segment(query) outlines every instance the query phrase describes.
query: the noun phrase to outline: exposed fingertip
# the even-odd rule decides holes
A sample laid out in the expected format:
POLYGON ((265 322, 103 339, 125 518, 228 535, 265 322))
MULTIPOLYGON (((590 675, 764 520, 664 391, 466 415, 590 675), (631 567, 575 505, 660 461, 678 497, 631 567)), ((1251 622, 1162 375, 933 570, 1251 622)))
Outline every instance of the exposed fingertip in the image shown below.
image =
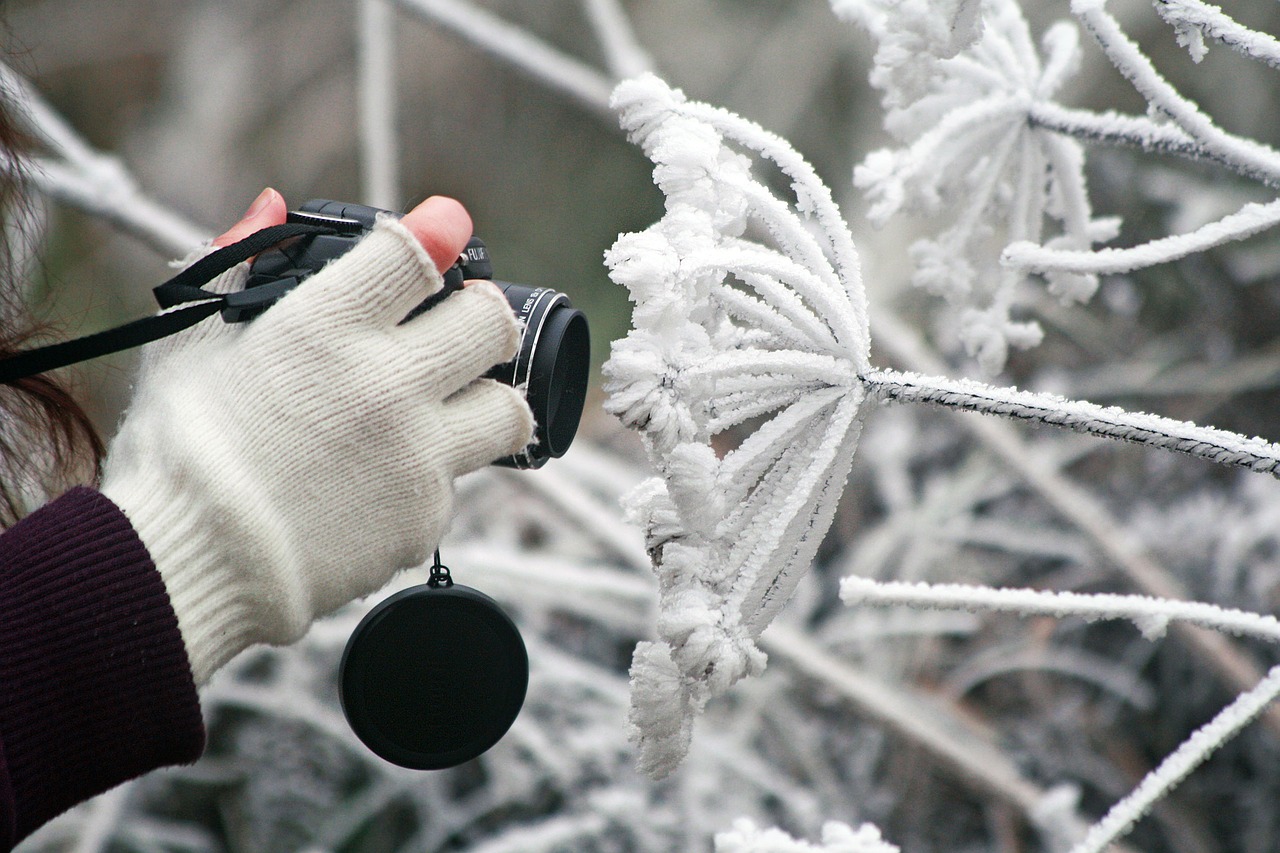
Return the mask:
POLYGON ((402 222, 419 241, 435 263, 438 269, 443 272, 453 265, 471 237, 473 227, 471 218, 463 205, 455 199, 445 196, 430 196, 403 217, 402 222))

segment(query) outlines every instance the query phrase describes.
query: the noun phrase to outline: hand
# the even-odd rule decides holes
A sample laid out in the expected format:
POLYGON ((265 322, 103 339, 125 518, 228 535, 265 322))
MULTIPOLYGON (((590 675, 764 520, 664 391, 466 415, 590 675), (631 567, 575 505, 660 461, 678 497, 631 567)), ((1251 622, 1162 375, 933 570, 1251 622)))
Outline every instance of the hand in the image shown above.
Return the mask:
MULTIPOLYGON (((147 348, 133 402, 107 456, 102 491, 125 511, 152 555, 171 595, 198 684, 236 653, 254 642, 286 643, 301 637, 313 619, 382 586, 396 570, 421 564, 435 547, 449 520, 453 478, 521 449, 532 437, 532 417, 517 391, 478 376, 514 355, 518 335, 514 316, 496 287, 478 281, 401 326, 407 312, 442 286, 440 271, 453 263, 471 234, 471 221, 460 204, 436 196, 398 221, 387 217, 355 248, 314 275, 249 324, 228 325, 215 318, 147 348)), ((217 242, 225 244, 284 219, 284 200, 270 190, 217 242)), ((244 265, 214 283, 220 291, 244 286, 244 265)))
MULTIPOLYGON (((427 199, 401 218, 401 222, 416 238, 441 272, 447 270, 457 259, 473 232, 472 222, 465 208, 456 200, 441 196, 434 196, 427 199)), ((287 206, 283 197, 273 189, 267 188, 258 196, 238 223, 213 241, 213 247, 222 247, 236 242, 263 228, 285 223, 287 214, 287 206)))

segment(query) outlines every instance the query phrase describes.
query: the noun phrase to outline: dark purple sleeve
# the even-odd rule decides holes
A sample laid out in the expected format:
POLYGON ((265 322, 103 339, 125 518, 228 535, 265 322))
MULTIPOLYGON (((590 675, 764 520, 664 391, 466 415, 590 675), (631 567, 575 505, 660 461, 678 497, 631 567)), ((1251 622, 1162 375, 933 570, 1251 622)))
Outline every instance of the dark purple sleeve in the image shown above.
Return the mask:
POLYGON ((0 536, 0 850, 7 850, 39 826, 75 804, 155 768, 197 760, 204 746, 204 731, 196 690, 177 622, 164 585, 148 553, 123 513, 100 493, 79 487, 31 515, 0 536))

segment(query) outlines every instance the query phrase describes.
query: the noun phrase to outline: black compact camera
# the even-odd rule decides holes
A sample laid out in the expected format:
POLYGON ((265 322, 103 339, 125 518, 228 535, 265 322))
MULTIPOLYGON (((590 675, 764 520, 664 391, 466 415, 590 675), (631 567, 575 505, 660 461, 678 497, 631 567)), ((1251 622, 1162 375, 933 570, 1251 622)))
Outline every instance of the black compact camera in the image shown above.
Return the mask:
MULTIPOLYGON (((493 368, 485 375, 523 392, 537 424, 533 441, 520 453, 497 460, 494 464, 523 469, 536 468, 566 453, 576 433, 586 396, 589 367, 589 331, 585 314, 574 308, 566 295, 551 289, 495 280, 522 326, 516 358, 493 368)), ((282 294, 348 251, 372 228, 378 215, 400 215, 369 206, 315 198, 289 214, 288 222, 325 226, 330 232, 300 237, 258 255, 252 265, 241 305, 230 294, 222 316, 230 322, 249 320, 274 301, 261 298, 268 293, 282 294)), ((446 272, 444 288, 408 314, 406 322, 474 279, 494 279, 487 246, 474 236, 456 263, 446 272)))

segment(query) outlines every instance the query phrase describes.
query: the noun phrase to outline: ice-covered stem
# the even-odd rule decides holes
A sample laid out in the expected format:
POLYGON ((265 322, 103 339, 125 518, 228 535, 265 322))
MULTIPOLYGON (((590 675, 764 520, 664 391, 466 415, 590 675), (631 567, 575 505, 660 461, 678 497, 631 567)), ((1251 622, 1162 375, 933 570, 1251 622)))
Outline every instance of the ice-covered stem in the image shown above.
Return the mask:
POLYGON ((1130 794, 1114 806, 1103 819, 1093 826, 1085 838, 1071 853, 1102 853, 1113 841, 1126 833, 1147 811, 1224 743, 1236 734, 1280 695, 1280 666, 1276 666, 1252 689, 1240 695, 1213 719, 1190 736, 1156 768, 1148 774, 1130 794))
POLYGON ((360 0, 358 8, 358 70, 360 101, 360 150, 363 198, 366 204, 386 209, 397 210, 401 207, 398 170, 399 158, 396 137, 395 51, 395 11, 387 0, 360 0))
POLYGON ((1236 212, 1191 232, 1161 238, 1127 249, 1105 248, 1088 251, 1055 249, 1024 241, 1016 242, 1005 248, 1001 259, 1004 264, 1029 272, 1065 272, 1099 274, 1123 273, 1179 259, 1234 241, 1242 240, 1280 224, 1280 199, 1265 204, 1249 203, 1236 212))
MULTIPOLYGON (((1094 497, 1032 450, 1007 422, 994 418, 963 418, 960 425, 1019 475, 1042 500, 1088 538, 1106 560, 1110 561, 1139 592, 1160 598, 1178 600, 1189 598, 1186 590, 1170 571, 1145 552, 1134 547, 1111 513, 1094 497)), ((1185 623, 1175 623, 1171 630, 1228 686, 1240 692, 1252 688, 1262 675, 1254 663, 1223 635, 1185 623)), ((936 374, 947 368, 929 349, 914 330, 898 318, 888 306, 880 305, 876 307, 877 340, 889 357, 918 372, 936 374)), ((1280 711, 1268 711, 1265 720, 1271 731, 1280 736, 1280 711)))
POLYGON ((46 147, 52 156, 37 157, 27 162, 17 163, 7 158, 0 160, 0 167, 49 196, 105 220, 168 256, 183 256, 210 237, 205 231, 143 193, 126 167, 118 158, 96 151, 17 73, 0 63, 0 88, 17 108, 15 112, 24 129, 46 147))
POLYGON ((1211 119, 1160 75, 1135 43, 1124 34, 1116 20, 1104 8, 1104 0, 1073 0, 1072 11, 1091 34, 1112 63, 1148 102, 1151 108, 1166 116, 1195 140, 1230 162, 1237 171, 1265 176, 1268 183, 1280 183, 1280 152, 1254 141, 1235 137, 1219 128, 1211 119))
POLYGON ((1221 8, 1198 0, 1155 0, 1158 13, 1178 32, 1178 41, 1188 48, 1197 62, 1202 58, 1206 49, 1202 37, 1207 36, 1249 57, 1275 68, 1280 68, 1280 41, 1269 35, 1247 28, 1226 15, 1221 8))
POLYGON ((1220 464, 1241 467, 1275 476, 1280 465, 1280 446, 1259 438, 1246 438, 1235 433, 1144 413, 1133 413, 1117 408, 1070 400, 1054 395, 993 386, 969 380, 932 377, 890 370, 872 370, 861 375, 869 394, 880 399, 895 402, 924 403, 1060 427, 1087 434, 1131 442, 1187 454, 1220 464))
POLYGON ((736 820, 732 830, 715 835, 715 853, 899 853, 899 848, 881 838, 878 829, 868 823, 856 828, 837 821, 828 821, 823 825, 821 841, 817 845, 796 839, 776 827, 760 828, 747 818, 736 820))
POLYGON ((144 194, 120 161, 105 155, 87 172, 83 164, 71 164, 47 158, 38 158, 17 168, 7 159, 0 161, 0 166, 48 197, 83 211, 134 237, 164 257, 182 257, 211 238, 212 234, 197 226, 175 211, 144 194))
POLYGON ((1004 589, 956 584, 931 584, 919 582, 883 582, 851 575, 840 583, 840 596, 847 605, 899 605, 919 608, 981 612, 1011 612, 1023 615, 1074 616, 1090 621, 1102 619, 1126 619, 1132 621, 1150 640, 1160 637, 1170 622, 1184 622, 1240 636, 1249 636, 1280 643, 1280 621, 1272 616, 1221 607, 1203 602, 1177 601, 1141 596, 1109 594, 1087 594, 1026 589, 1004 589))
MULTIPOLYGON (((1052 131, 1087 142, 1139 148, 1145 151, 1176 156, 1199 162, 1211 162, 1234 170, 1240 165, 1217 151, 1202 144, 1174 125, 1154 121, 1148 117, 1121 114, 1113 111, 1099 112, 1069 107, 1047 100, 1034 102, 1027 110, 1027 120, 1032 126, 1052 131)), ((1269 178, 1269 172, 1241 171, 1243 176, 1266 182, 1269 178)))
POLYGON ((552 89, 561 93, 612 122, 616 117, 610 107, 610 96, 614 83, 605 75, 497 16, 464 0, 392 0, 400 7, 422 20, 440 27, 552 89))

